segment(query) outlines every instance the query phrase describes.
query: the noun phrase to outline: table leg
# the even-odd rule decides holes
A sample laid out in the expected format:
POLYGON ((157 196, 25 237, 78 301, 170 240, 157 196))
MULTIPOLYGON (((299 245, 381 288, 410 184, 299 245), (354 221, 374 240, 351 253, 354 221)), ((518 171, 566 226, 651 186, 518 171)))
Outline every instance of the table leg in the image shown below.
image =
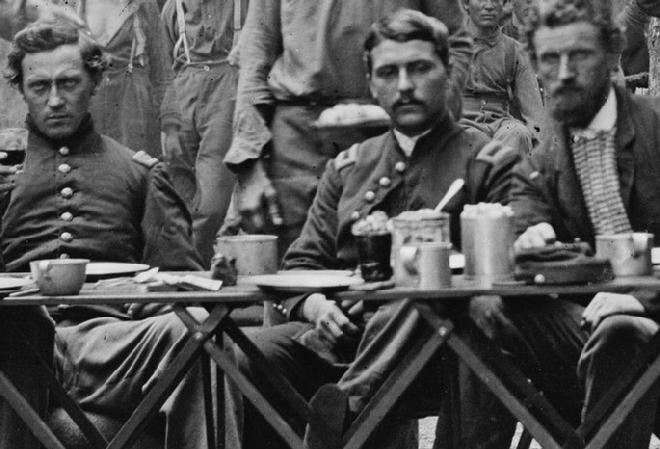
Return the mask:
MULTIPOLYGON (((204 402, 205 416, 207 431, 207 444, 209 449, 216 449, 216 444, 214 422, 216 421, 214 418, 213 395, 213 389, 210 365, 210 359, 207 353, 203 352, 201 355, 201 366, 204 397, 204 402)), ((217 386, 217 388, 221 388, 221 386, 217 386)))
MULTIPOLYGON (((202 328, 207 332, 217 334, 221 332, 227 333, 238 346, 250 357, 257 360, 258 365, 264 364, 263 370, 267 373, 267 378, 275 383, 278 392, 286 391, 285 397, 308 422, 318 420, 311 411, 305 401, 293 388, 287 380, 273 369, 269 367, 263 356, 229 317, 225 316, 217 322, 208 319, 202 323, 197 322, 184 308, 178 308, 174 310, 190 330, 200 332, 202 328)), ((293 449, 303 449, 304 445, 302 439, 270 404, 267 400, 238 369, 233 361, 211 340, 205 340, 204 347, 219 368, 237 387, 241 392, 264 416, 266 420, 293 449)), ((319 427, 323 428, 324 424, 320 422, 319 427)))
MULTIPOLYGON (((208 318, 199 328, 195 329, 190 339, 187 340, 184 346, 163 375, 149 391, 128 420, 109 444, 108 449, 121 449, 129 447, 135 440, 139 432, 143 430, 155 411, 159 409, 201 354, 206 341, 212 337, 212 332, 219 324, 225 315, 229 314, 229 308, 222 306, 216 306, 208 318), (205 329, 211 329, 205 333, 205 329)), ((184 308, 176 305, 175 312, 179 315, 184 308)))
MULTIPOLYGON (((488 387, 529 431, 544 449, 581 448, 584 444, 570 424, 565 421, 545 398, 517 368, 501 354, 499 349, 483 335, 479 329, 466 323, 461 328, 461 336, 452 333, 446 343, 457 355, 488 387), (537 415, 542 415, 542 422, 537 415), (507 379, 507 384, 501 379, 507 379), (552 431, 547 428, 552 425, 552 431), (471 329, 462 329, 467 326, 471 329)), ((445 325, 445 321, 439 317, 427 305, 419 304, 419 308, 427 308, 427 313, 421 314, 433 328, 440 329, 445 325)))
POLYGON ((419 340, 397 367, 388 377, 348 430, 344 438, 344 449, 359 449, 365 442, 378 425, 392 408, 406 389, 414 380, 441 345, 445 343, 453 328, 453 324, 447 321, 446 326, 435 332, 425 341, 419 340))
POLYGON ((47 425, 43 421, 3 372, 0 372, 0 397, 9 403, 14 410, 26 424, 31 431, 44 446, 48 449, 65 449, 47 425))

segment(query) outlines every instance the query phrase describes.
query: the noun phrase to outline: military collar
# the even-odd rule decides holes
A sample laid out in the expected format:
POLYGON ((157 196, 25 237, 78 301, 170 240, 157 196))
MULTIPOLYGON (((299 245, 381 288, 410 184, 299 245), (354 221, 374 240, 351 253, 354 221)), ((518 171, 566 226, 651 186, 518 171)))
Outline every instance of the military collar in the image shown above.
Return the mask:
MULTIPOLYGON (((418 148, 427 147, 426 142, 433 142, 432 148, 443 147, 445 143, 456 134, 462 131, 462 128, 452 119, 451 114, 447 112, 444 117, 438 121, 434 127, 420 135, 418 139, 416 140, 413 152, 410 156, 414 158, 419 152, 418 148)), ((391 135, 396 143, 399 151, 405 153, 399 144, 396 135, 392 130, 391 135)))
POLYGON ((26 127, 29 131, 28 142, 28 148, 46 148, 56 150, 66 146, 72 154, 83 152, 94 152, 100 147, 94 143, 101 137, 96 133, 91 115, 88 114, 81 124, 79 128, 73 135, 61 140, 54 140, 46 136, 37 127, 28 113, 26 120, 26 127))
POLYGON ((429 129, 421 133, 414 136, 409 136, 395 129, 393 129, 394 136, 401 151, 409 158, 413 153, 415 147, 419 139, 431 132, 431 130, 429 129))

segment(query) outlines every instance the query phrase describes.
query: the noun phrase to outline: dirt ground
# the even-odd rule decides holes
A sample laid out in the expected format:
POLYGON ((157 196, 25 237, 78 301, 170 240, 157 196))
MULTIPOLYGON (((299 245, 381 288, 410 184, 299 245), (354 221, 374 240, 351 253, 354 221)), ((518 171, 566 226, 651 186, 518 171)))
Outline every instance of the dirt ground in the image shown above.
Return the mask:
MULTIPOLYGON (((419 421, 419 436, 420 440, 419 449, 432 449, 433 445, 435 429, 437 419, 433 417, 426 418, 419 421)), ((660 440, 653 435, 649 449, 660 449, 660 440)), ((512 448, 515 448, 515 443, 516 445, 522 431, 522 426, 519 424, 512 443, 512 448)), ((540 446, 534 441, 530 449, 540 449, 540 446)))

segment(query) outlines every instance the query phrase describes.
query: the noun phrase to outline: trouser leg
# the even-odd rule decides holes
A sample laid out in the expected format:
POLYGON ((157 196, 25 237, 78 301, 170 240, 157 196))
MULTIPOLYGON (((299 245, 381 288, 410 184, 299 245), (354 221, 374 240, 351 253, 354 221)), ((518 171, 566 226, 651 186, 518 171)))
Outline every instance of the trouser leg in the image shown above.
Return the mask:
MULTIPOLYGON (((98 318, 89 320, 74 326, 56 328, 56 358, 61 368, 62 383, 73 398, 78 401, 83 410, 122 420, 126 420, 141 401, 145 394, 166 371, 185 343, 188 330, 172 312, 164 315, 133 321, 124 321, 111 318, 98 318)), ((166 449, 195 449, 206 446, 207 441, 199 362, 186 376, 162 409, 166 418, 166 449)), ((202 309, 188 309, 199 319, 206 318, 207 312, 202 309)))
MULTIPOLYGON (((31 352, 26 349, 25 342, 29 342, 45 362, 49 365, 52 360, 53 348, 53 323, 44 315, 40 315, 34 307, 14 307, 0 309, 0 370, 13 384, 40 416, 45 419, 48 411, 48 391, 46 378, 43 374, 41 366, 31 352)), ((6 402, 0 399, 0 449, 38 449, 40 444, 20 418, 6 402)))
POLYGON ((236 68, 227 64, 218 67, 205 79, 204 88, 198 99, 200 103, 197 119, 197 128, 201 138, 195 164, 197 187, 192 209, 195 244, 202 257, 207 267, 213 254, 213 246, 216 234, 222 224, 228 209, 235 181, 235 177, 223 162, 232 140, 232 125, 235 103, 238 72, 236 68))
MULTIPOLYGON (((571 302, 548 298, 502 299, 498 297, 478 297, 471 300, 469 314, 471 319, 484 334, 500 347, 503 353, 523 372, 554 406, 564 419, 575 426, 579 425, 583 391, 577 377, 576 368, 586 336, 579 328, 582 307, 571 302)), ((501 448, 508 447, 515 422, 507 410, 496 397, 489 393, 472 391, 480 383, 471 371, 463 370, 461 382, 461 397, 472 398, 461 401, 461 420, 464 432, 474 431, 464 436, 467 440, 465 447, 501 448)))
MULTIPOLYGON (((343 370, 322 359, 296 340, 301 334, 310 329, 311 325, 298 322, 293 322, 261 329, 249 335, 250 339, 264 355, 271 368, 279 371, 305 399, 309 400, 323 384, 336 382, 343 370)), ((288 447, 264 419, 260 412, 245 400, 244 432, 243 439, 244 449, 284 449, 288 447)), ((298 434, 302 436, 305 428, 305 423, 291 411, 285 400, 275 393, 265 380, 268 373, 261 372, 255 363, 241 352, 237 354, 240 369, 266 397, 298 434)))
MULTIPOLYGON (((632 363, 659 328, 658 323, 648 318, 620 315, 615 315, 603 320, 589 338, 584 348, 579 364, 579 374, 586 391, 583 417, 588 415, 595 407, 600 399, 606 396, 613 385, 627 368, 632 363)), ((648 448, 651 434, 653 430, 660 392, 657 382, 640 400, 631 413, 615 433, 606 448, 629 448, 644 449, 648 448)))

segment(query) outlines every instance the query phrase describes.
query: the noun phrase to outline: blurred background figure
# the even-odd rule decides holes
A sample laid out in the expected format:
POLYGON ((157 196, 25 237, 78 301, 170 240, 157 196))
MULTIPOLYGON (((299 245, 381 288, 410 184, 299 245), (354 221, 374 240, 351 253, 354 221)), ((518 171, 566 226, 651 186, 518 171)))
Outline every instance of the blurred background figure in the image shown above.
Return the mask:
POLYGON ((500 25, 506 0, 463 0, 468 16, 468 28, 474 38, 474 51, 463 97, 463 117, 462 124, 473 127, 515 149, 522 155, 531 151, 534 140, 539 140, 544 114, 543 104, 536 76, 523 45, 502 32, 500 25))
MULTIPOLYGON (((469 36, 464 27, 464 15, 459 0, 405 0, 364 2, 347 0, 251 0, 241 40, 240 70, 233 140, 225 161, 238 177, 236 206, 242 216, 245 230, 252 233, 266 232, 279 235, 280 256, 299 234, 314 196, 317 184, 327 161, 352 144, 363 140, 371 134, 368 129, 356 127, 323 132, 313 125, 324 110, 342 103, 372 103, 363 69, 362 44, 370 25, 381 17, 403 7, 418 10, 443 21, 449 29, 452 64, 451 80, 454 91, 460 93, 464 84, 471 48, 469 36)), ((460 107, 455 105, 455 113, 460 113, 460 107)))
POLYGON ((239 29, 247 12, 248 0, 166 0, 161 16, 164 24, 167 50, 174 60, 173 65, 176 75, 173 84, 176 98, 181 114, 181 151, 171 151, 180 148, 175 145, 165 145, 165 157, 170 163, 170 169, 176 189, 181 193, 193 215, 193 227, 195 244, 207 268, 213 253, 215 235, 222 223, 228 208, 235 179, 233 173, 222 163, 231 143, 233 117, 235 104, 238 73, 235 56, 231 50, 236 47, 239 29))

